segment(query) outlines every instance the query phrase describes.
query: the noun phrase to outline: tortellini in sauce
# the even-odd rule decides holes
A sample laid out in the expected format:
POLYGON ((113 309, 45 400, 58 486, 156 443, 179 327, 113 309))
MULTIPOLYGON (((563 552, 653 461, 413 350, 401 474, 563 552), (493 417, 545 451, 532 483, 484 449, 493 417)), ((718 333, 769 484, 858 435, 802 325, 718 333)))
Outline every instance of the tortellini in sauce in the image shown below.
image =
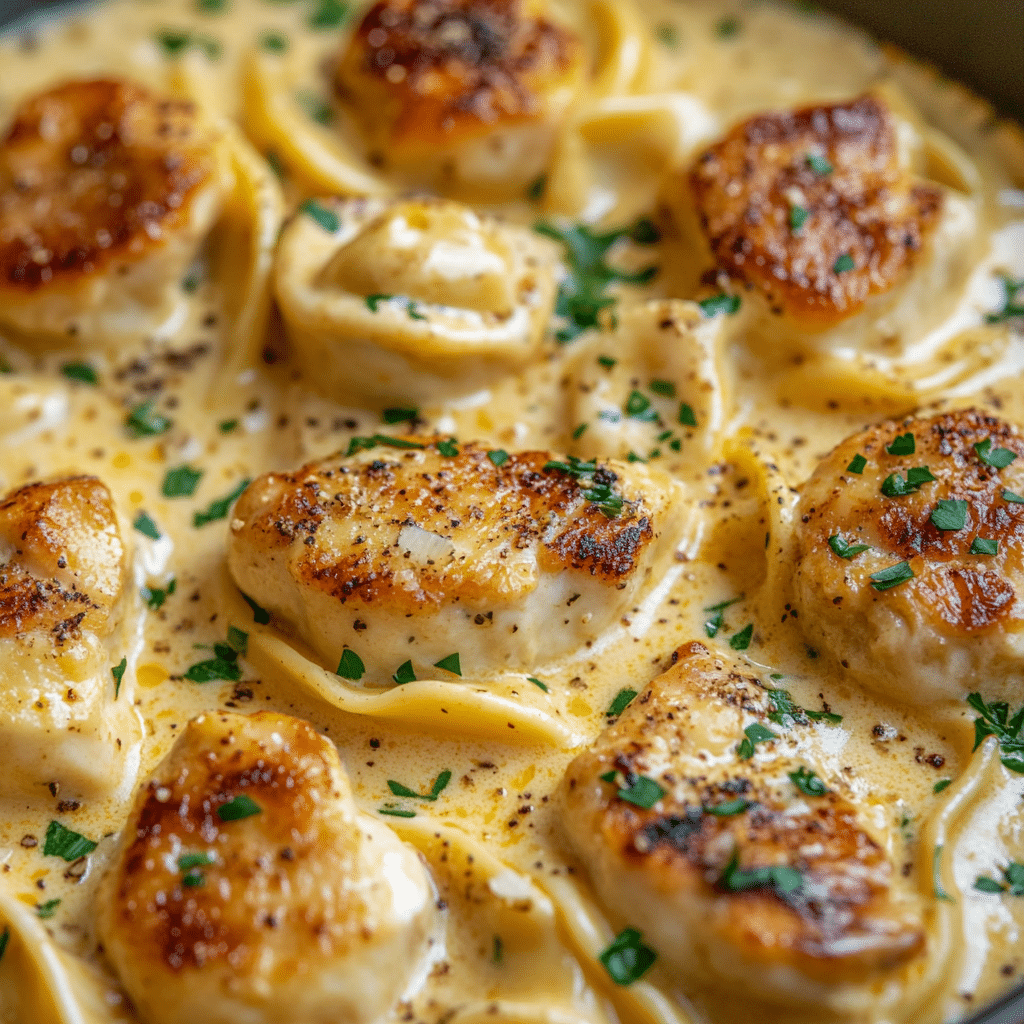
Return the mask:
POLYGON ((215 132, 204 123, 194 103, 156 94, 140 86, 112 78, 68 82, 28 99, 19 107, 0 147, 0 324, 33 345, 92 345, 153 331, 173 313, 180 302, 182 280, 201 243, 217 219, 233 179, 215 132))
POLYGON ((0 681, 0 736, 6 751, 0 794, 42 796, 46 784, 55 783, 69 793, 95 797, 131 784, 137 767, 141 727, 132 705, 133 686, 123 680, 124 664, 112 675, 119 653, 110 650, 117 635, 126 580, 126 556, 110 491, 95 477, 79 477, 29 485, 9 494, 0 505, 0 645, 4 650, 0 681))
POLYGON ((146 1024, 179 1024, 187 1019, 219 1024, 276 1024, 284 1019, 299 1024, 368 1024, 381 1018, 423 974, 438 914, 433 886, 418 856, 379 821, 357 811, 346 774, 333 745, 301 720, 266 711, 246 716, 223 711, 194 719, 141 791, 97 897, 98 931, 106 954, 146 1024))
POLYGON ((444 200, 411 200, 388 205, 371 199, 314 203, 292 221, 282 236, 276 262, 276 293, 294 350, 311 386, 336 399, 361 404, 437 401, 477 390, 530 362, 537 354, 554 304, 556 259, 553 247, 535 234, 444 200))

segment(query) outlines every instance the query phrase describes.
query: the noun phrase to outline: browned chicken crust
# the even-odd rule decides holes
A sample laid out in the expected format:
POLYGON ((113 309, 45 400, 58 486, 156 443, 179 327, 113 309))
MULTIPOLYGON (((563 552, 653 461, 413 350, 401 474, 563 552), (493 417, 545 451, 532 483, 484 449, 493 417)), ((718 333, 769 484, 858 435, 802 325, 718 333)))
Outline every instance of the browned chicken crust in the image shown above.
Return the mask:
MULTIPOLYGON (((236 505, 233 545, 250 544, 258 550, 288 549, 299 539, 308 549, 294 567, 302 583, 322 590, 343 602, 353 598, 369 605, 379 602, 413 612, 442 606, 454 597, 471 602, 516 593, 525 583, 505 561, 510 551, 539 544, 538 567, 551 573, 568 568, 614 584, 633 575, 655 533, 652 517, 641 499, 624 502, 621 513, 612 518, 583 496, 588 486, 566 472, 543 468, 553 456, 539 451, 512 453, 500 467, 491 463, 484 446, 468 442, 455 457, 443 456, 435 443, 423 451, 382 450, 372 461, 339 459, 309 464, 293 474, 268 474, 254 482, 236 505), (442 537, 459 538, 474 555, 459 555, 454 563, 417 565, 413 573, 400 545, 383 546, 374 534, 389 535, 401 526, 414 526, 442 537), (351 544, 332 546, 330 527, 323 540, 317 536, 323 526, 339 519, 360 522, 366 531, 351 544)), ((598 467, 593 482, 616 490, 619 477, 607 467, 598 467)))
POLYGON ((902 279, 917 258, 941 211, 942 193, 930 184, 916 183, 899 167, 896 136, 890 112, 870 93, 849 102, 760 115, 741 124, 699 156, 688 176, 701 225, 717 265, 734 280, 763 291, 773 310, 811 327, 824 327, 856 314, 870 297, 888 291, 902 279))
POLYGON ((677 950, 708 944, 732 950, 739 964, 792 968, 821 983, 859 982, 906 962, 924 948, 922 923, 893 902, 891 860, 877 842, 859 825, 857 812, 847 799, 833 790, 820 797, 800 797, 785 775, 799 764, 783 754, 769 768, 736 758, 726 767, 709 767, 720 744, 740 741, 742 714, 751 715, 778 735, 783 731, 768 719, 767 689, 759 678, 712 654, 702 643, 692 642, 674 652, 674 666, 656 679, 568 770, 563 790, 572 816, 570 830, 599 889, 612 873, 625 892, 641 890, 666 912, 662 932, 677 932, 677 950), (783 867, 798 870, 802 883, 790 892, 770 880, 734 892, 729 883, 730 866, 740 872, 783 867), (654 779, 667 792, 649 810, 618 797, 619 786, 629 786, 642 776, 654 779), (717 816, 706 809, 742 799, 750 805, 740 813, 717 816), (614 785, 600 779, 610 770, 618 773, 614 785), (673 918, 673 907, 687 911, 673 918), (595 799, 594 783, 603 788, 595 799))
POLYGON ((575 35, 544 17, 531 17, 526 0, 381 0, 368 11, 339 63, 336 86, 343 97, 349 97, 377 131, 383 122, 389 142, 405 149, 430 148, 442 142, 480 137, 497 125, 532 121, 542 116, 546 107, 539 94, 545 87, 566 75, 580 60, 580 44, 575 35))
POLYGON ((134 260, 161 244, 163 235, 188 221, 189 198, 214 174, 213 153, 198 131, 195 106, 187 101, 158 96, 134 84, 115 80, 72 81, 29 99, 20 106, 0 147, 0 283, 26 293, 54 281, 73 281, 121 261, 134 260))
POLYGON ((106 486, 95 477, 82 476, 49 483, 32 483, 12 493, 0 505, 0 633, 0 637, 12 637, 35 631, 48 631, 59 646, 78 635, 82 627, 101 632, 110 616, 120 585, 122 550, 112 498, 106 486))

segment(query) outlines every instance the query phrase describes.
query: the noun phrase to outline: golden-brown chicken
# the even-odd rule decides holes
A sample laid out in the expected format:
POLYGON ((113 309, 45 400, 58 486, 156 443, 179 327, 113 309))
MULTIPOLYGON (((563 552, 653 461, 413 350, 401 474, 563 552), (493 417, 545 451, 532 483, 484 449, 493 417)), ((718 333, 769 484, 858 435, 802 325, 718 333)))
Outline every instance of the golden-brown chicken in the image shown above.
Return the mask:
POLYGON ((33 483, 9 495, 0 505, 0 647, 3 651, 0 673, 0 734, 5 746, 5 769, 0 778, 0 792, 43 795, 46 785, 55 781, 66 789, 93 796, 131 780, 132 758, 137 756, 138 720, 131 706, 130 687, 121 695, 110 670, 122 658, 121 650, 111 650, 126 573, 125 553, 110 492, 96 477, 77 477, 50 483, 33 483))
POLYGON ((757 1001, 853 1006, 869 998, 872 984, 923 950, 924 935, 915 899, 900 891, 889 854, 865 829, 843 785, 815 773, 815 732, 828 726, 772 724, 769 689, 749 668, 710 653, 702 643, 691 643, 677 650, 675 665, 655 680, 570 768, 560 789, 564 829, 604 902, 637 929, 671 971, 692 983, 722 987, 757 1001))
POLYGON ((211 1024, 361 1024, 381 1018, 422 971, 436 915, 432 885, 417 855, 383 825, 356 812, 347 777, 332 744, 300 719, 263 711, 251 716, 228 713, 207 714, 191 722, 139 795, 113 861, 97 895, 98 931, 104 950, 146 1024, 199 1021, 211 1024))
POLYGON ((202 129, 193 103, 153 94, 139 86, 117 79, 68 82, 22 102, 0 146, 0 323, 29 338, 74 344, 76 339, 95 344, 107 334, 142 333, 169 313, 186 267, 218 213, 222 190, 221 173, 209 133, 202 129))
POLYGON ((337 89, 366 130, 376 160, 461 182, 519 190, 543 171, 565 108, 579 87, 583 66, 582 46, 574 33, 546 16, 546 5, 538 0, 381 0, 368 11, 343 53, 337 72, 337 89))
POLYGON ((807 329, 828 327, 857 313, 871 297, 888 291, 904 279, 918 258, 941 213, 944 195, 937 187, 915 180, 901 161, 893 116, 877 97, 867 94, 849 102, 760 115, 741 124, 700 155, 689 172, 689 186, 703 233, 718 267, 735 281, 763 292, 772 310, 807 329))
POLYGON ((565 655, 608 628, 654 584, 674 552, 689 515, 689 506, 669 479, 637 465, 567 462, 540 451, 507 454, 477 444, 369 439, 370 450, 345 458, 333 457, 288 474, 269 474, 253 482, 234 509, 228 565, 239 588, 292 626, 333 668, 347 646, 357 653, 376 682, 385 682, 409 659, 422 679, 440 659, 459 652, 462 673, 476 675, 494 670, 527 668, 565 655))
POLYGON ((981 411, 969 410, 876 425, 844 441, 820 465, 802 489, 796 527, 794 586, 798 620, 812 644, 833 656, 851 677, 899 702, 918 703, 960 698, 978 688, 991 697, 1018 690, 1024 653, 1024 439, 1015 428, 981 411))

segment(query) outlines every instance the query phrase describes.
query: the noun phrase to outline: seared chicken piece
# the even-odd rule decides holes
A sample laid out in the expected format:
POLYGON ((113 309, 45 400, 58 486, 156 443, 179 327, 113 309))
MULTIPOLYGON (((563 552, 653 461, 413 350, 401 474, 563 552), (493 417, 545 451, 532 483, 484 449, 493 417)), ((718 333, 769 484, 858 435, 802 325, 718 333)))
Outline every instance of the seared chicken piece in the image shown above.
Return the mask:
POLYGON ((566 654, 598 636, 638 602, 671 560, 690 510, 680 490, 666 477, 636 465, 559 463, 548 452, 491 453, 483 445, 398 441, 410 450, 378 446, 349 458, 332 457, 289 474, 266 474, 251 485, 234 508, 228 566, 239 588, 292 626, 333 668, 348 646, 363 660, 373 682, 385 682, 409 659, 420 678, 439 675, 434 663, 458 652, 464 675, 533 667, 566 654))
POLYGON ((422 971, 437 914, 432 884, 415 852, 400 842, 388 827, 356 811, 347 777, 332 744, 301 720, 270 712, 253 714, 211 713, 193 720, 139 794, 113 860, 96 896, 97 928, 105 952, 146 1024, 202 1021, 206 1024, 362 1024, 382 1017, 422 971))
POLYGON ((803 487, 797 515, 794 580, 798 621, 813 646, 832 655, 855 680, 899 702, 918 704, 960 698, 978 688, 991 698, 1018 693, 1024 662, 1024 439, 1015 428, 981 411, 969 410, 923 418, 884 422, 847 439, 826 458, 803 487))
POLYGON ((554 306, 556 257, 553 245, 530 231, 478 214, 461 204, 439 200, 410 200, 388 205, 380 201, 352 200, 313 203, 284 230, 276 258, 275 289, 290 339, 311 385, 336 400, 362 403, 434 401, 473 391, 522 366, 536 356, 554 306))
POLYGON ((942 215, 944 192, 932 185, 915 179, 901 159, 894 117, 878 98, 868 94, 849 102, 760 115, 739 125, 697 158, 680 190, 689 190, 704 238, 719 269, 735 281, 761 292, 772 310, 803 330, 819 330, 836 324, 860 311, 871 297, 888 292, 906 278, 942 215))
POLYGON ((767 719, 772 708, 764 682, 747 667, 712 654, 696 641, 678 649, 674 666, 657 678, 568 770, 560 791, 565 831, 605 903, 642 934, 661 960, 691 983, 742 991, 751 998, 787 1004, 857 1005, 885 973, 911 960, 923 949, 924 935, 916 900, 899 890, 890 857, 860 822, 858 812, 834 781, 811 775, 815 725, 793 725, 785 731, 767 719), (743 751, 744 731, 754 725, 769 728, 779 738, 743 751), (804 789, 789 776, 803 769, 804 789))
POLYGON ((582 43, 571 30, 548 18, 544 0, 381 0, 368 11, 343 53, 337 71, 337 90, 363 125, 376 160, 438 179, 440 184, 466 184, 518 193, 544 170, 567 107, 581 85, 585 64, 582 43))
POLYGON ((155 95, 137 85, 117 80, 72 81, 26 100, 15 112, 14 120, 0 146, 0 323, 34 342, 98 343, 112 336, 143 333, 164 319, 173 308, 186 267, 218 214, 224 186, 212 139, 202 128, 192 103, 155 95))
POLYGON ((110 649, 125 581, 125 554, 110 493, 96 477, 77 477, 51 483, 33 483, 7 496, 0 506, 0 647, 4 651, 0 671, 0 734, 5 752, 0 794, 44 795, 49 782, 83 795, 98 795, 120 785, 140 736, 129 690, 119 695, 110 671, 122 652, 110 649))

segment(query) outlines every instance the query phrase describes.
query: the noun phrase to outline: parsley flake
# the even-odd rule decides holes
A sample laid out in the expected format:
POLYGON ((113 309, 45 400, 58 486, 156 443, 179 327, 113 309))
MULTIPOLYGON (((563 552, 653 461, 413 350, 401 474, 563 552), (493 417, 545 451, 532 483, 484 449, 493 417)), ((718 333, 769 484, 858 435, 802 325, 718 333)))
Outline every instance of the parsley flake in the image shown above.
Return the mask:
POLYGON ((951 785, 952 780, 947 778, 938 781, 933 788, 933 793, 938 794, 942 792, 951 785))
POLYGON ((543 198, 547 185, 547 175, 541 175, 527 186, 526 193, 527 198, 534 202, 538 202, 543 198))
POLYGON ((111 668, 111 672, 115 685, 115 701, 118 697, 120 688, 127 665, 126 656, 123 656, 119 663, 111 668))
POLYGON ((697 424, 696 418, 693 410, 691 406, 684 402, 680 406, 677 418, 679 424, 696 428, 697 424))
POLYGON ((365 673, 365 665, 361 658, 351 648, 345 647, 342 652, 336 674, 342 678, 353 681, 359 680, 365 673))
POLYGON ((57 909, 62 902, 60 898, 55 898, 36 906, 36 910, 37 916, 41 919, 51 919, 55 914, 57 909))
POLYGON ((665 790, 654 780, 645 776, 637 776, 624 788, 620 788, 617 794, 620 799, 644 809, 649 809, 664 796, 665 790))
POLYGON ((759 723, 753 723, 744 730, 745 736, 737 748, 737 753, 741 760, 747 760, 753 757, 757 744, 777 739, 779 737, 766 727, 759 723))
POLYGON ((993 556, 998 554, 998 540, 976 537, 972 543, 969 553, 975 555, 993 556))
POLYGON ((640 979, 657 960, 656 952, 643 944, 641 931, 631 928, 626 928, 618 934, 612 943, 599 954, 599 959, 615 984, 622 986, 628 986, 640 979))
POLYGON ((830 175, 835 169, 828 159, 817 153, 811 152, 806 155, 806 163, 814 173, 823 176, 830 175))
POLYGON ((651 422, 657 420, 658 416, 657 412, 652 406, 650 400, 639 391, 634 389, 630 393, 624 407, 624 411, 627 417, 634 418, 644 422, 651 422))
POLYGON ((631 688, 625 687, 618 692, 605 713, 607 717, 614 717, 622 714, 622 713, 638 695, 637 691, 631 688))
POLYGON ((658 379, 650 380, 649 387, 651 392, 662 397, 675 398, 677 393, 676 385, 670 381, 658 379))
POLYGON ((242 592, 242 597, 250 607, 253 613, 253 621, 258 624, 265 625, 270 623, 270 613, 257 604, 253 599, 242 592))
POLYGON ((572 432, 572 437, 575 441, 581 438, 588 428, 589 424, 585 422, 578 425, 572 432))
POLYGON ((360 451, 371 450, 379 445, 399 449, 424 449, 427 445, 402 438, 397 438, 382 434, 377 434, 366 437, 351 437, 346 454, 346 458, 360 451))
POLYGON ((1004 469, 1017 459, 1017 454, 1008 449, 1002 448, 993 448, 991 438, 987 438, 983 441, 975 444, 974 448, 983 463, 997 469, 1004 469))
POLYGON ((697 303, 704 316, 712 318, 720 314, 733 315, 737 313, 741 305, 741 296, 722 293, 702 300, 697 303))
POLYGON ((752 639, 754 624, 750 623, 739 632, 729 638, 729 646, 734 650, 740 651, 748 649, 752 639))
POLYGON ((884 591, 895 587, 907 582, 915 576, 909 562, 905 561, 886 568, 870 575, 871 586, 877 591, 884 591))
POLYGON ((276 53, 282 53, 286 52, 289 46, 289 42, 286 36, 277 32, 266 32, 260 38, 260 44, 263 49, 269 52, 276 53))
POLYGON ((599 356, 597 359, 598 364, 607 369, 612 369, 617 364, 618 360, 614 358, 606 356, 599 356))
POLYGON ((939 530, 956 532, 965 529, 968 504, 966 500, 945 500, 940 500, 930 516, 930 520, 939 530))
POLYGON ((615 518, 621 513, 624 503, 623 498, 613 492, 613 487, 617 478, 613 473, 597 465, 596 461, 586 462, 570 455, 567 462, 553 460, 546 463, 543 468, 546 471, 555 470, 574 477, 584 489, 583 497, 598 507, 603 514, 609 518, 615 518))
POLYGON ((382 419, 385 424, 394 424, 404 422, 410 422, 416 420, 419 416, 419 410, 416 408, 391 407, 393 408, 385 408, 382 412, 382 419))
POLYGON ((239 655, 244 655, 247 651, 249 634, 246 632, 233 626, 229 626, 227 634, 227 641, 229 646, 239 655))
POLYGON ((847 471, 851 472, 858 475, 862 475, 867 464, 867 460, 862 454, 856 454, 847 467, 847 471))
POLYGON ((451 770, 444 770, 435 779, 430 792, 426 794, 420 794, 394 780, 388 780, 387 784, 392 794, 399 797, 417 799, 434 802, 448 785, 452 777, 451 770))
POLYGON ((214 681, 238 681, 241 677, 242 672, 241 667, 237 662, 237 652, 225 644, 217 644, 215 648, 216 657, 196 663, 190 667, 183 673, 183 678, 189 681, 202 684, 214 681))
POLYGON ((800 889, 803 884, 803 877, 800 871, 787 865, 776 865, 745 870, 739 869, 738 854, 734 853, 718 881, 718 885, 723 889, 730 892, 738 892, 761 888, 773 889, 782 895, 788 895, 800 889))
POLYGON ((912 432, 908 432, 898 436, 884 448, 888 455, 901 456, 915 454, 916 448, 915 438, 912 432))
POLYGON ((411 660, 406 660, 391 677, 395 683, 401 685, 416 681, 416 675, 411 660))
POLYGON ((888 497, 898 497, 916 493, 924 483, 935 482, 935 478, 927 466, 908 469, 906 479, 899 473, 890 474, 883 482, 881 489, 882 494, 888 497))
POLYGON ((0 961, 2 961, 4 955, 10 938, 10 930, 6 925, 0 936, 0 961))
POLYGON ((97 385, 99 381, 98 376, 94 368, 90 365, 86 363, 81 363, 69 362, 64 364, 59 368, 62 375, 69 380, 92 385, 97 385))
POLYGON ((217 814, 222 822, 232 822, 261 814, 263 809, 251 798, 245 794, 240 794, 217 808, 217 814))
POLYGON ((126 419, 126 425, 130 437, 135 438, 146 436, 155 436, 165 432, 172 426, 172 421, 160 414, 155 412, 155 401, 147 401, 134 408, 128 415, 126 419))
POLYGON ((459 456, 459 448, 454 437, 446 439, 436 443, 437 451, 444 457, 453 458, 459 456))
POLYGON ((95 850, 98 844, 88 839, 79 833, 67 828, 55 820, 51 820, 47 829, 43 852, 45 856, 56 856, 68 862, 72 862, 90 854, 95 850))
POLYGON ((225 518, 234 504, 252 481, 247 478, 243 480, 225 497, 214 501, 204 510, 193 512, 193 528, 200 528, 211 522, 225 518))
POLYGON ((320 30, 341 27, 348 15, 349 5, 341 0, 314 0, 313 7, 306 22, 311 29, 320 30))
POLYGON ((737 35, 741 28, 741 24, 739 20, 733 17, 725 17, 717 22, 715 30, 717 37, 724 39, 731 38, 737 35))
POLYGON ((743 813, 753 805, 751 801, 741 798, 734 799, 713 805, 704 805, 702 809, 706 813, 718 817, 725 817, 734 816, 743 813))
POLYGON ((974 888, 981 892, 992 893, 1005 893, 1012 896, 1024 896, 1024 864, 1012 862, 1006 867, 1001 869, 1004 880, 1001 882, 987 876, 979 876, 974 883, 974 888))
POLYGON ((536 686, 546 693, 550 692, 547 684, 534 676, 527 677, 528 681, 536 686))
POLYGON ((308 199, 301 204, 300 209, 326 231, 333 234, 338 231, 340 224, 340 218, 334 212, 313 199, 308 199))
POLYGON ((186 497, 192 497, 203 475, 203 470, 192 469, 187 464, 167 471, 162 484, 162 495, 167 498, 186 497))
POLYGON ((833 552, 841 558, 848 560, 863 552, 871 549, 869 545, 859 544, 851 545, 841 535, 837 534, 830 537, 828 543, 833 552))
POLYGON ((989 734, 996 737, 1000 747, 1002 764, 1009 770, 1019 774, 1024 774, 1024 738, 1021 734, 1024 723, 1024 707, 1011 717, 1009 713, 1009 705, 1005 702, 986 703, 978 692, 974 692, 967 697, 967 703, 981 716, 975 719, 975 751, 989 734))
POLYGON ((239 419, 228 419, 218 423, 218 429, 220 433, 225 434, 230 433, 236 429, 239 425, 239 419))
POLYGON ((812 771, 801 765, 796 771, 789 773, 789 777, 795 786, 804 794, 811 797, 820 797, 828 794, 828 789, 824 782, 812 771))
POLYGON ((790 207, 789 218, 789 225, 790 229, 793 234, 798 234, 806 222, 809 216, 809 211, 805 208, 798 205, 794 205, 790 207))
POLYGON ((498 468, 508 462, 509 458, 509 453, 501 448, 487 451, 487 457, 492 464, 498 468))
POLYGON ((1024 278, 1016 280, 1004 275, 1000 275, 1004 291, 1004 304, 1002 309, 986 315, 985 320, 989 325, 1008 321, 1014 318, 1024 317, 1024 305, 1019 300, 1019 294, 1024 288, 1024 278))
POLYGON ((1001 495, 1005 501, 1015 504, 1024 504, 1024 497, 1016 493, 1009 490, 1004 490, 1001 495))
POLYGON ((669 48, 673 48, 677 46, 679 41, 679 36, 678 31, 675 26, 668 23, 663 23, 656 26, 655 35, 658 41, 663 45, 669 48))
POLYGON ((854 258, 849 253, 845 253, 838 257, 833 266, 833 272, 838 275, 844 273, 854 270, 856 266, 854 258))
POLYGON ((405 809, 395 806, 386 805, 377 809, 377 813, 400 818, 414 818, 416 815, 415 811, 405 809))
POLYGON ((462 676, 459 654, 456 652, 445 657, 436 662, 433 667, 439 668, 460 677, 462 676))

